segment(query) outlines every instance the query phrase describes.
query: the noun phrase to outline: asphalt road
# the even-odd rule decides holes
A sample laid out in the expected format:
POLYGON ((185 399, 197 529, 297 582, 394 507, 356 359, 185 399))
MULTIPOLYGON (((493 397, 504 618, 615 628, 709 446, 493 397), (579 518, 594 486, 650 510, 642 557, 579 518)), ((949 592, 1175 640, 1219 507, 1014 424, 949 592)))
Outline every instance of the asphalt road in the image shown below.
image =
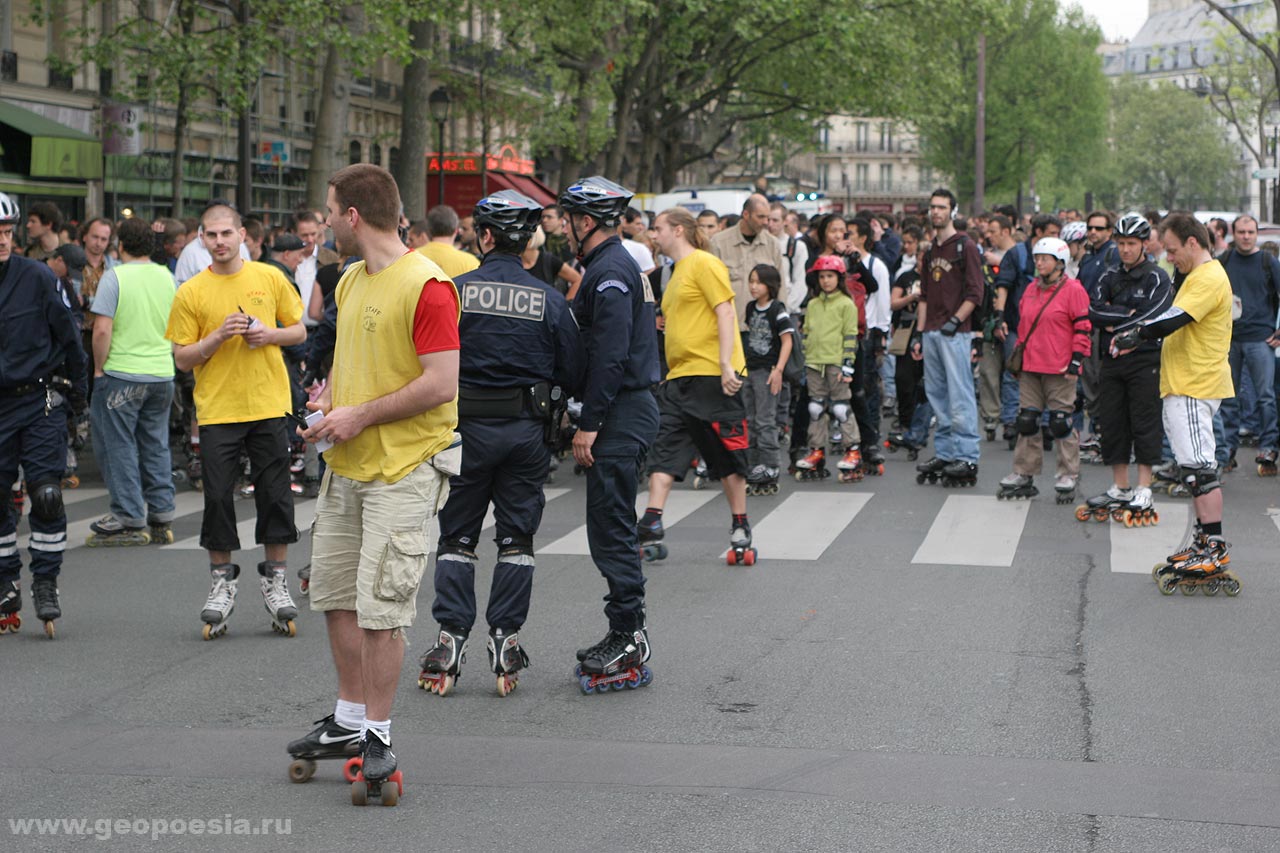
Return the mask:
MULTIPOLYGON (((728 515, 722 497, 682 487, 668 536, 672 558, 647 568, 654 679, 649 688, 585 697, 572 676, 573 650, 602 635, 604 582, 580 550, 584 481, 562 470, 544 519, 530 621, 520 636, 533 661, 513 696, 500 699, 485 665, 482 624, 455 694, 442 699, 416 689, 417 659, 433 638, 430 582, 425 583, 393 717, 393 738, 407 782, 398 808, 352 807, 337 763, 324 763, 311 783, 290 784, 284 745, 332 710, 334 686, 321 617, 304 610, 296 639, 273 635, 252 576, 259 554, 240 554, 247 576, 227 637, 201 641, 199 613, 209 586, 205 555, 189 546, 69 550, 61 581, 64 612, 56 642, 46 640, 27 601, 22 632, 0 637, 4 724, 0 731, 0 849, 489 850, 1263 851, 1280 849, 1280 622, 1274 618, 1280 587, 1274 567, 1277 482, 1242 473, 1228 477, 1226 531, 1244 591, 1235 599, 1159 595, 1148 573, 1167 539, 1179 540, 1188 502, 1164 499, 1161 526, 1145 531, 1075 521, 1070 510, 1043 496, 1012 508, 992 497, 1012 458, 1002 444, 985 444, 979 487, 961 492, 918 484, 904 455, 890 456, 886 475, 856 484, 784 482, 780 496, 750 499, 761 559, 752 569, 724 565, 728 515), (82 835, 40 834, 35 820, 85 821, 82 835)), ((90 478, 71 496, 73 529, 106 511, 100 483, 90 478)), ((177 539, 198 535, 198 498, 188 491, 177 539)), ((1096 493, 1110 483, 1105 468, 1086 467, 1083 492, 1096 493)), ((308 561, 306 537, 289 557, 293 567, 308 561)), ((478 577, 482 611, 490 571, 478 577)))

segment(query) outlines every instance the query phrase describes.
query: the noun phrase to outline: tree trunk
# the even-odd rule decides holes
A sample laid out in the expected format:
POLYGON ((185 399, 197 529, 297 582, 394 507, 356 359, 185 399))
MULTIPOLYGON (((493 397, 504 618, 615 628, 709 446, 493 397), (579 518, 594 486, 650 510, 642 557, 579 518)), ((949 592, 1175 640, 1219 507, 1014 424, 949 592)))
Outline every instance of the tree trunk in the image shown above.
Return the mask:
POLYGON ((344 162, 343 140, 346 134, 351 82, 345 59, 337 46, 329 45, 326 55, 317 100, 315 132, 307 180, 307 205, 314 209, 323 209, 327 199, 327 187, 329 178, 344 162))
POLYGON ((189 102, 190 86, 182 85, 179 89, 175 118, 173 155, 171 169, 171 217, 180 217, 184 211, 183 207, 185 174, 183 153, 185 149, 190 107, 189 102))
POLYGON ((428 98, 431 86, 431 70, 429 57, 429 48, 435 28, 428 21, 415 21, 410 24, 410 37, 416 54, 405 70, 401 96, 402 115, 398 172, 395 176, 406 215, 411 222, 423 219, 429 206, 426 189, 427 174, 425 155, 432 146, 432 123, 428 108, 428 98))

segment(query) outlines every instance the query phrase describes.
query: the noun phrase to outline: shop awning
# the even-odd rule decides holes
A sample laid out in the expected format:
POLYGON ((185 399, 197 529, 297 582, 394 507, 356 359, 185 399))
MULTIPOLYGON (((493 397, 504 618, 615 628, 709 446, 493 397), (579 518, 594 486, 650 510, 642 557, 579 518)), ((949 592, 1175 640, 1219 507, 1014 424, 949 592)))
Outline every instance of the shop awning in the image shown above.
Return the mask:
POLYGON ((544 206, 549 206, 556 203, 556 196, 554 192, 535 177, 515 174, 504 174, 505 177, 515 184, 515 188, 544 206))
POLYGON ((94 137, 7 102, 0 101, 0 162, 3 166, 0 170, 42 178, 85 181, 101 179, 103 175, 102 143, 94 137))

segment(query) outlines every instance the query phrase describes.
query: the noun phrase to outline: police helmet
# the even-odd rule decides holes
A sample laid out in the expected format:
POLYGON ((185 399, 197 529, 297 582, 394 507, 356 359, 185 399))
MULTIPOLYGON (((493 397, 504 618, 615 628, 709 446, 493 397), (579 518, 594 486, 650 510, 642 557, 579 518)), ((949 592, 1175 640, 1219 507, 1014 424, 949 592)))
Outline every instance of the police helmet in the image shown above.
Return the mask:
POLYGON ((1148 221, 1141 215, 1132 213, 1121 217, 1114 226, 1113 233, 1114 237, 1130 237, 1145 240, 1150 236, 1151 227, 1148 221))
POLYGON ((1063 225, 1061 230, 1060 237, 1065 243, 1082 242, 1085 240, 1087 233, 1086 223, 1082 221, 1073 221, 1063 225))
POLYGON ((579 179, 560 194, 559 205, 569 214, 584 214, 596 218, 602 227, 611 228, 617 226, 635 194, 631 191, 601 176, 579 179))
POLYGON ((12 197, 0 191, 0 225, 19 224, 19 209, 17 204, 12 197))
POLYGON ((488 227, 515 243, 530 240, 539 224, 542 210, 542 206, 528 196, 513 190, 502 190, 480 200, 475 206, 473 212, 474 225, 477 231, 483 227, 488 227))
POLYGON ((1053 256, 1065 264, 1070 260, 1070 252, 1066 242, 1059 238, 1045 237, 1037 241, 1033 249, 1033 255, 1047 254, 1053 256))

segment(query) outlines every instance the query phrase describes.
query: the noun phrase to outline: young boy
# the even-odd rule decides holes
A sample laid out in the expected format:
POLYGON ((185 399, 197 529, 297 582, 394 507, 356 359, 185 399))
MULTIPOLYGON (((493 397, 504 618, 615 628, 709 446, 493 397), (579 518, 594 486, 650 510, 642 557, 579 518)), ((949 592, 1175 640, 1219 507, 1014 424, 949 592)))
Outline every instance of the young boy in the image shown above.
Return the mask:
POLYGON ((789 359, 794 342, 794 326, 784 304, 778 298, 782 276, 772 265, 760 264, 751 271, 748 279, 749 291, 754 300, 747 305, 745 313, 746 330, 743 334, 747 370, 744 399, 749 421, 748 495, 776 494, 779 468, 778 398, 783 386, 783 370, 789 359))

